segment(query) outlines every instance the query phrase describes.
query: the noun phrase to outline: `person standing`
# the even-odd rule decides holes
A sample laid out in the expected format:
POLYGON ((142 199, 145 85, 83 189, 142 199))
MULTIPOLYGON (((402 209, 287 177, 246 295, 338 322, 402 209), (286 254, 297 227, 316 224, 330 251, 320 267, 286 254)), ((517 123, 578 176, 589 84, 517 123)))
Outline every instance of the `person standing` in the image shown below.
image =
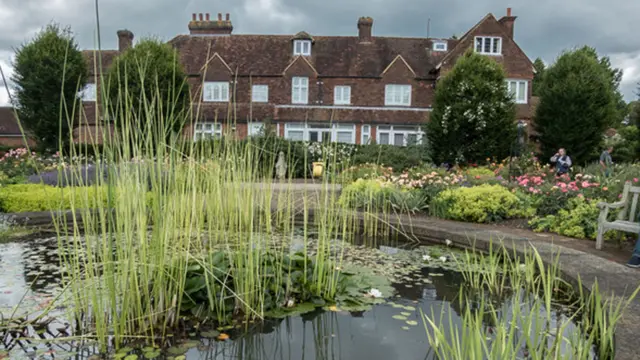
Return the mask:
POLYGON ((560 148, 555 155, 551 157, 550 161, 555 164, 556 170, 556 175, 561 176, 568 173, 570 168, 572 164, 571 158, 567 155, 564 148, 560 148))
POLYGON ((609 177, 612 173, 612 167, 613 163, 611 155, 612 150, 613 152, 613 148, 614 147, 610 146, 602 152, 600 158, 600 164, 602 167, 603 172, 605 177, 609 177))

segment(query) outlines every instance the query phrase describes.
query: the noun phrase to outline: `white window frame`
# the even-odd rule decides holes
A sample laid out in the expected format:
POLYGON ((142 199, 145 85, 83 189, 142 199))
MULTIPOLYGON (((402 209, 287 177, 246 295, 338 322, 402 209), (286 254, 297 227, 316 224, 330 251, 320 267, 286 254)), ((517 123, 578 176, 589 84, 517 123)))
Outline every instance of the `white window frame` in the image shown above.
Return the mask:
POLYGON ((474 48, 475 52, 481 54, 485 55, 498 56, 502 55, 502 37, 488 36, 476 36, 474 39, 474 48), (487 41, 489 41, 490 51, 488 52, 485 51, 485 46, 487 41), (481 40, 480 49, 478 49, 478 40, 481 40), (494 51, 496 40, 497 42, 497 51, 494 51))
POLYGON ((334 89, 334 105, 351 105, 351 86, 346 86, 342 85, 340 86, 335 86, 334 89))
POLYGON ((316 138, 318 142, 322 141, 324 133, 330 134, 330 142, 338 142, 338 133, 350 133, 351 138, 348 143, 352 144, 356 144, 356 129, 355 124, 346 124, 308 123, 285 123, 285 128, 284 139, 291 139, 290 132, 302 133, 301 141, 305 141, 307 142, 311 141, 311 133, 316 132, 319 134, 316 138))
POLYGON ((448 43, 445 41, 434 41, 432 45, 432 50, 440 52, 449 50, 448 49, 448 43))
POLYGON ((269 90, 268 85, 260 84, 253 84, 252 87, 251 95, 252 99, 252 102, 261 103, 266 103, 268 102, 269 90))
POLYGON ((214 81, 212 82, 204 82, 202 94, 204 102, 229 102, 230 95, 229 86, 229 82, 219 81, 214 81), (218 96, 216 98, 216 91, 218 96))
POLYGON ((260 122, 249 122, 247 125, 247 135, 251 137, 252 136, 257 136, 262 135, 262 132, 264 128, 264 123, 260 122))
POLYGON ((203 139, 209 138, 213 139, 222 137, 222 124, 213 122, 199 122, 194 125, 193 134, 193 140, 196 141, 203 139))
POLYGON ((385 87, 385 106, 411 106, 411 100, 412 86, 405 84, 386 84, 385 87))
POLYGON ((293 47, 293 55, 296 56, 298 55, 303 56, 310 56, 311 54, 311 40, 294 40, 293 47))
POLYGON ((528 81, 519 79, 507 79, 506 81, 508 90, 510 94, 513 94, 515 103, 520 104, 528 104, 528 81), (524 92, 521 100, 521 87, 522 83, 524 86, 524 92), (512 90, 512 86, 515 86, 515 90, 516 91, 512 90))
POLYGON ((80 91, 78 95, 84 102, 95 102, 97 98, 97 87, 95 83, 87 83, 84 88, 80 91))
POLYGON ((292 86, 291 103, 294 104, 308 104, 309 92, 309 77, 293 77, 291 82, 292 86))
POLYGON ((365 145, 369 144, 371 141, 371 125, 362 125, 361 128, 361 135, 360 144, 365 145))
POLYGON ((385 145, 404 146, 408 146, 408 141, 409 135, 416 135, 416 145, 421 145, 424 137, 424 133, 420 126, 408 125, 378 125, 376 129, 377 133, 376 134, 377 143, 381 145, 380 139, 382 134, 387 134, 390 142, 385 145), (395 135, 400 135, 401 133, 403 136, 403 140, 402 144, 395 144, 395 135), (406 129, 409 127, 414 129, 406 129))

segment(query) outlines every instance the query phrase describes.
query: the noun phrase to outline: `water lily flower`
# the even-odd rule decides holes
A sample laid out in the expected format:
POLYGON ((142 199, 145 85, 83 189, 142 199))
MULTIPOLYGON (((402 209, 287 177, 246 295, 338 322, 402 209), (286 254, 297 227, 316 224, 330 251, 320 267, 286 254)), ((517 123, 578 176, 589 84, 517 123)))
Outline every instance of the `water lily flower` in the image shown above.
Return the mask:
POLYGON ((440 261, 445 262, 447 261, 447 258, 445 256, 441 256, 439 259, 440 261))
POLYGON ((445 243, 447 246, 451 246, 453 243, 451 240, 447 239, 446 238, 445 243))
POLYGON ((429 261, 431 260, 431 256, 429 255, 423 255, 423 260, 425 261, 429 261))
POLYGON ((382 293, 377 289, 373 288, 372 289, 371 288, 367 294, 367 295, 374 298, 380 298, 382 297, 382 293))

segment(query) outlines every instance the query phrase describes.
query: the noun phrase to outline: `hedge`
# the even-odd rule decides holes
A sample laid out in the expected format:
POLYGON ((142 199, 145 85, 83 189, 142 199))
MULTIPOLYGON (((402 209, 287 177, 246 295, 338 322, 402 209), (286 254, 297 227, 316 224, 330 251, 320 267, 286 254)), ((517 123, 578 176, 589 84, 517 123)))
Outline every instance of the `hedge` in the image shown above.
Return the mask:
POLYGON ((106 187, 70 187, 62 188, 38 184, 20 184, 18 185, 10 185, 0 188, 0 210, 7 213, 45 211, 66 209, 70 209, 73 202, 77 208, 96 208, 100 201, 103 207, 107 207, 107 194, 106 187))

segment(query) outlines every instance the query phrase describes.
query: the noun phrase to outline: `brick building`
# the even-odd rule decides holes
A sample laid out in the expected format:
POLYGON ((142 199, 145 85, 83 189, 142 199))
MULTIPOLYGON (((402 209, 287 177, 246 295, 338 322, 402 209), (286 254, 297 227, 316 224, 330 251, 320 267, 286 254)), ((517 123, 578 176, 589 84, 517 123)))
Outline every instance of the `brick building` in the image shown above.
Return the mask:
MULTIPOLYGON (((229 14, 211 20, 209 14, 194 14, 188 25, 189 34, 177 36, 168 42, 177 49, 189 81, 198 115, 196 123, 183 129, 185 136, 195 138, 221 135, 227 129, 242 137, 258 133, 265 124, 271 124, 280 136, 290 139, 314 141, 327 140, 354 143, 376 142, 382 144, 404 145, 422 141, 423 134, 420 125, 428 121, 437 81, 453 67, 457 58, 470 48, 503 64, 508 76, 508 84, 515 97, 518 109, 518 120, 531 121, 531 89, 534 72, 532 63, 514 40, 515 18, 507 8, 507 14, 499 19, 490 13, 458 39, 385 37, 373 35, 374 19, 363 17, 357 20, 357 32, 351 36, 322 36, 301 32, 290 35, 252 35, 234 34, 229 14)), ((101 132, 101 122, 95 116, 96 86, 90 83, 84 93, 86 116, 84 125, 75 130, 80 140, 101 132)), ((119 49, 102 51, 102 69, 98 69, 94 51, 85 51, 93 74, 105 73, 114 57, 132 46, 133 34, 125 29, 118 32, 119 49)))

